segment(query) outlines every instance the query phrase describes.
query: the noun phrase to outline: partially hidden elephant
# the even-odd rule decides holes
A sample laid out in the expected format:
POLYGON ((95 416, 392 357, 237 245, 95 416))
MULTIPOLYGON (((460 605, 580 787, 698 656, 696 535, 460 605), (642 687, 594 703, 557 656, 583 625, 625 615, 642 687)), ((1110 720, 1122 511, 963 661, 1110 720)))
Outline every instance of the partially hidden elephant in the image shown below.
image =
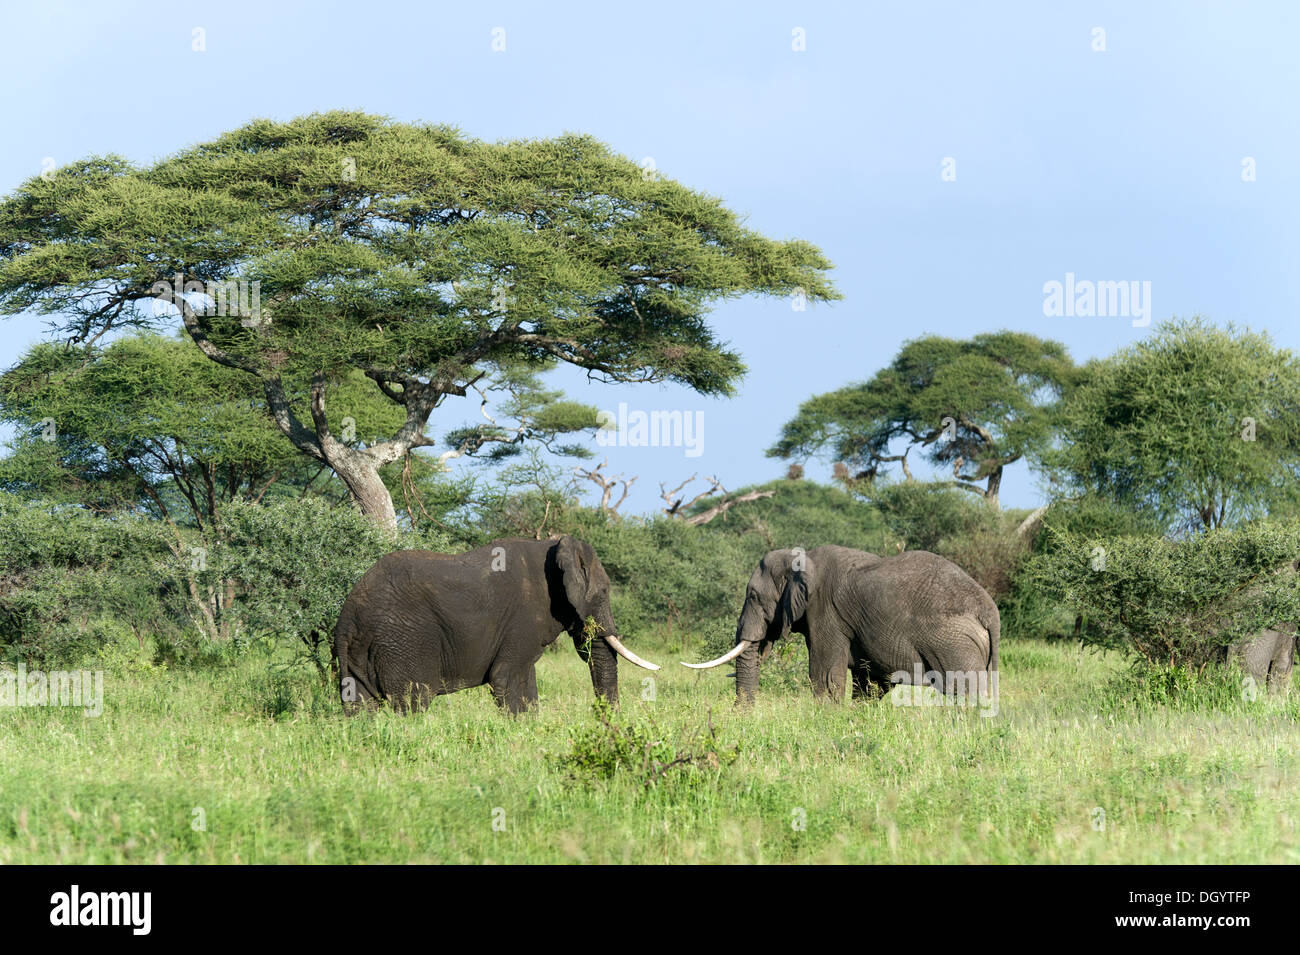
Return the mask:
POLYGON ((711 668, 735 660, 738 703, 754 700, 761 663, 773 645, 792 631, 805 635, 809 656, 809 675, 815 696, 840 701, 843 696, 846 672, 851 670, 855 696, 876 696, 895 683, 928 683, 949 696, 974 679, 995 694, 1000 624, 998 608, 986 591, 955 564, 926 551, 908 551, 888 558, 831 544, 810 549, 773 550, 764 556, 749 580, 732 650, 704 664, 684 664, 695 669, 711 668))
POLYGON ((622 644, 610 610, 610 579, 590 544, 567 536, 553 540, 505 539, 454 556, 415 549, 386 554, 359 579, 342 606, 333 645, 344 706, 349 712, 387 700, 398 710, 426 708, 432 697, 487 683, 497 703, 513 714, 538 703, 535 665, 545 648, 566 631, 572 636, 579 655, 589 666, 595 694, 617 703, 617 656, 653 671, 660 668, 638 657, 622 644))
POLYGON ((1246 674, 1252 678, 1257 686, 1266 686, 1270 692, 1285 692, 1289 687, 1297 639, 1297 627, 1291 622, 1263 630, 1250 639, 1238 642, 1229 649, 1229 658, 1235 660, 1246 674))
MULTIPOLYGON (((1297 640, 1297 625, 1295 621, 1275 622, 1250 637, 1239 639, 1226 648, 1226 658, 1235 663, 1252 679, 1257 687, 1267 686, 1270 692, 1284 692, 1289 686, 1297 640)), ((1272 571, 1272 575, 1281 575, 1285 586, 1293 588, 1300 585, 1300 557, 1282 563, 1272 571)))

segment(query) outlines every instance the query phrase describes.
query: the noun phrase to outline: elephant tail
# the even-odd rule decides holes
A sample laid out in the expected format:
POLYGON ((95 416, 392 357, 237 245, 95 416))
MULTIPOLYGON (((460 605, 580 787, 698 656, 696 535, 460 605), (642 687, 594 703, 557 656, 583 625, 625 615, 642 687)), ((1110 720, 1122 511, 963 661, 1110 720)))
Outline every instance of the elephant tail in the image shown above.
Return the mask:
POLYGON ((1000 615, 995 605, 990 616, 981 622, 989 634, 990 652, 988 668, 990 673, 997 673, 999 664, 1000 624, 1000 615))
POLYGON ((344 610, 335 628, 333 648, 338 667, 338 676, 340 683, 340 694, 345 704, 359 702, 362 697, 356 690, 364 691, 365 695, 371 699, 380 699, 374 687, 361 670, 352 666, 349 654, 349 649, 352 639, 356 634, 355 622, 352 615, 344 610), (353 681, 352 699, 349 700, 346 685, 348 678, 353 681))

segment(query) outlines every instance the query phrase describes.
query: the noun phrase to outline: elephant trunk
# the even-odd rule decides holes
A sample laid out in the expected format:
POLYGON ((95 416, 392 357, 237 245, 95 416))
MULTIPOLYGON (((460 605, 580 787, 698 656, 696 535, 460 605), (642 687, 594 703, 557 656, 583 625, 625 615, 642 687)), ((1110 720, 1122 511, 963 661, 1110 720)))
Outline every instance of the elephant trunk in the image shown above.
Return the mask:
POLYGON ((757 640, 743 643, 744 648, 735 661, 737 703, 742 705, 752 703, 756 695, 759 679, 762 656, 757 640))
POLYGON ((735 643, 728 652, 712 660, 702 663, 682 663, 686 667, 697 670, 714 668, 735 661, 738 703, 752 702, 757 691, 760 664, 772 641, 770 621, 764 621, 762 611, 747 603, 737 624, 735 643))
POLYGON ((613 704, 618 704, 618 676, 617 655, 611 646, 603 639, 596 637, 588 645, 588 661, 595 694, 613 704))
POLYGON ((596 694, 613 704, 618 703, 617 680, 617 658, 620 656, 637 666, 654 671, 660 670, 659 666, 642 658, 627 648, 618 637, 609 605, 602 605, 590 616, 596 625, 594 634, 588 635, 585 631, 585 624, 580 624, 583 629, 574 631, 574 640, 580 654, 589 665, 596 694))

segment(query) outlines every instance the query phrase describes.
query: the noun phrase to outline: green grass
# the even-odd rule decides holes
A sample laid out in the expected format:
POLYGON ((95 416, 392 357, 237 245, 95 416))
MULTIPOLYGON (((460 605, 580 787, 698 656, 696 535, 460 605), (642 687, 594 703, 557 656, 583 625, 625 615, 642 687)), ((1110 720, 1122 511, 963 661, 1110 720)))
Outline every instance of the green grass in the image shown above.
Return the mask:
POLYGON ((663 658, 654 700, 642 700, 642 672, 622 666, 622 705, 612 720, 669 753, 701 753, 711 713, 718 752, 739 748, 738 758, 669 769, 651 786, 640 766, 621 764, 608 779, 565 767, 576 735, 600 745, 589 679, 565 640, 564 652, 547 653, 539 666, 540 711, 516 720, 501 715, 483 688, 440 698, 426 714, 403 718, 387 712, 349 719, 308 673, 287 677, 253 655, 226 669, 107 673, 102 717, 60 708, 0 708, 0 863, 539 862, 1300 863, 1300 694, 1205 710, 1116 702, 1113 681, 1123 663, 1064 644, 1024 640, 1004 642, 1000 713, 992 718, 953 709, 896 707, 887 702, 821 706, 776 672, 750 712, 731 707, 733 684, 718 671, 696 675, 663 658))

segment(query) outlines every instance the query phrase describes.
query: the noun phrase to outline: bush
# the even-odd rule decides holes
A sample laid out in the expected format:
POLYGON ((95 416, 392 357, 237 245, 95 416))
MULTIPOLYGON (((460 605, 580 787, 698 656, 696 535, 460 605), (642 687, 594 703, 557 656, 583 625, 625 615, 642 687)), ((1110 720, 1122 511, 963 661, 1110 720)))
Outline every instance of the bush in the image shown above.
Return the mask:
POLYGON ((1234 530, 1215 530, 1178 542, 1154 535, 1093 536, 1049 527, 1048 548, 1027 566, 1022 583, 1086 617, 1090 625, 1079 634, 1086 643, 1123 651, 1149 665, 1199 670, 1223 659, 1226 646, 1272 624, 1300 619, 1300 578, 1290 568, 1300 551, 1300 528, 1260 522, 1234 530))
POLYGON ((1147 513, 1138 513, 1115 503, 1093 497, 1087 497, 1080 500, 1053 502, 1042 516, 1037 529, 1017 554, 1006 595, 999 603, 1004 633, 1054 637, 1081 637, 1091 625, 1085 615, 1065 604, 1054 595, 1041 587, 1041 578, 1034 571, 1034 565, 1060 546, 1060 542, 1073 536, 1094 539, 1133 535, 1159 535, 1161 530, 1156 521, 1147 513))
MULTIPOLYGON (((612 580, 612 611, 621 631, 636 639, 659 639, 676 653, 692 635, 722 631, 733 633, 747 581, 761 557, 769 550, 796 546, 809 547, 829 542, 876 551, 884 541, 884 527, 874 510, 840 489, 805 481, 784 480, 737 491, 774 490, 775 496, 738 505, 699 527, 664 515, 622 517, 579 505, 571 489, 559 486, 559 472, 531 463, 511 470, 482 495, 474 519, 466 524, 465 546, 476 546, 499 536, 572 534, 591 543, 612 580)), ((699 501, 689 513, 695 514, 718 503, 716 498, 699 501)))
POLYGON ((589 511, 572 525, 572 531, 592 544, 611 578, 612 608, 619 627, 634 637, 654 636, 677 652, 686 636, 721 627, 733 631, 743 598, 745 583, 757 562, 756 549, 733 537, 718 536, 666 517, 630 518, 615 522, 589 511))
POLYGON ((717 779, 722 769, 734 763, 739 756, 740 743, 728 749, 719 746, 709 713, 706 727, 686 729, 669 736, 649 717, 620 726, 615 723, 616 712, 605 700, 599 698, 592 704, 597 726, 571 729, 571 750, 558 758, 558 765, 573 779, 588 785, 613 779, 620 774, 628 774, 644 789, 651 789, 670 779, 688 786, 697 786, 717 779))
POLYGON ((865 493, 897 540, 887 553, 895 553, 902 549, 929 551, 944 557, 960 567, 978 583, 1001 605, 1012 592, 1015 569, 1027 546, 1016 533, 1022 514, 1012 511, 1001 511, 967 491, 923 482, 909 482, 871 486, 865 493))
POLYGON ((393 537, 353 507, 333 507, 316 498, 257 504, 236 501, 228 505, 223 515, 221 540, 213 542, 210 576, 238 581, 238 592, 230 614, 248 634, 269 634, 280 647, 300 648, 324 676, 334 626, 344 600, 358 579, 384 554, 401 549, 452 550, 447 540, 430 532, 393 537))
POLYGON ((895 549, 923 550, 938 553, 942 542, 970 536, 979 531, 991 529, 997 524, 997 512, 983 501, 973 498, 970 492, 917 481, 881 483, 868 489, 863 496, 877 509, 888 528, 899 537, 901 546, 895 549))
POLYGON ((9 494, 0 494, 0 657, 35 664, 76 664, 128 633, 141 652, 147 651, 146 638, 157 634, 175 642, 187 624, 187 616, 164 526, 129 516, 104 517, 73 507, 45 502, 27 502, 9 494))

